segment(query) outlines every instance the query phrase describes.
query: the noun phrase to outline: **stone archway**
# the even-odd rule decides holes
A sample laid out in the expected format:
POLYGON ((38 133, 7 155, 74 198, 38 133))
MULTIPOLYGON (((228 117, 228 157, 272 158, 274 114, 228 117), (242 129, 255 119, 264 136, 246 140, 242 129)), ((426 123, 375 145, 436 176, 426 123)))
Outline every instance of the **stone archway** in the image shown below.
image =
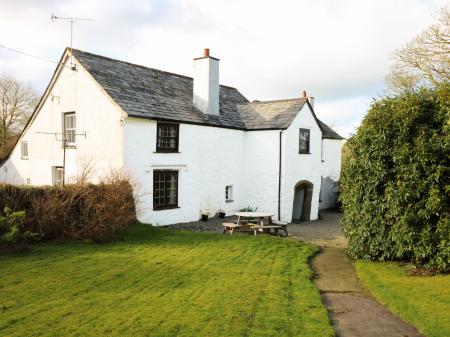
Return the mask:
POLYGON ((292 220, 293 222, 300 221, 305 221, 310 220, 311 207, 312 201, 313 189, 313 185, 311 182, 304 180, 298 182, 295 186, 294 195, 293 205, 292 220))

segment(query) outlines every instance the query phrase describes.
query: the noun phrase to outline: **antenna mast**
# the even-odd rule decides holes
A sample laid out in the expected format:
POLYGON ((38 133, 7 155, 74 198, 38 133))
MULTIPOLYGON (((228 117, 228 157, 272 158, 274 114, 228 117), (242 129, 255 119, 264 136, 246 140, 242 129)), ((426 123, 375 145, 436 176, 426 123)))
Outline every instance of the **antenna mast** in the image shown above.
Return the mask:
POLYGON ((73 63, 72 55, 73 43, 73 30, 74 22, 79 21, 91 21, 94 19, 90 18, 86 18, 66 17, 61 17, 57 16, 52 13, 51 15, 51 19, 54 23, 55 20, 65 20, 70 22, 70 52, 71 50, 70 59, 70 68, 75 71, 75 66, 73 63))

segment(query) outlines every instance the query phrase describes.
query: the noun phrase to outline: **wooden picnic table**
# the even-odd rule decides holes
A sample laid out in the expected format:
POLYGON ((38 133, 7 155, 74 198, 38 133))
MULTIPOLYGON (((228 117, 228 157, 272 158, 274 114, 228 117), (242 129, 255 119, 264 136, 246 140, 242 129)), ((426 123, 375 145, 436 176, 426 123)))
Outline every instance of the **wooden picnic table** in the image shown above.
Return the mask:
POLYGON ((257 235, 258 231, 265 232, 269 232, 273 229, 277 235, 280 229, 285 231, 287 236, 287 224, 277 223, 278 224, 273 223, 272 219, 273 213, 263 212, 238 212, 235 214, 238 218, 236 223, 224 223, 224 233, 228 232, 232 235, 234 231, 253 231, 254 235, 257 235))

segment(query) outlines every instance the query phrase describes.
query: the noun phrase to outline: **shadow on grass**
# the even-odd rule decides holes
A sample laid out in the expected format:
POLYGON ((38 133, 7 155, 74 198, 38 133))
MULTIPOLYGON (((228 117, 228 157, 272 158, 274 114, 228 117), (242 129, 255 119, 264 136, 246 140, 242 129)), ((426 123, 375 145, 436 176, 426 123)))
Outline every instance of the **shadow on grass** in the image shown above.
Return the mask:
POLYGON ((295 244, 290 241, 263 235, 255 237, 254 236, 238 235, 231 236, 213 232, 193 232, 184 230, 156 227, 139 223, 137 223, 118 233, 107 241, 103 242, 95 242, 87 240, 53 240, 27 246, 27 249, 22 249, 18 251, 12 250, 0 252, 0 262, 3 257, 23 257, 41 255, 50 256, 55 255, 64 256, 88 254, 105 251, 109 251, 117 249, 136 249, 140 246, 149 248, 153 246, 175 247, 206 245, 215 245, 220 244, 233 246, 236 242, 247 242, 256 247, 260 245, 264 245, 270 241, 272 245, 276 245, 295 244))

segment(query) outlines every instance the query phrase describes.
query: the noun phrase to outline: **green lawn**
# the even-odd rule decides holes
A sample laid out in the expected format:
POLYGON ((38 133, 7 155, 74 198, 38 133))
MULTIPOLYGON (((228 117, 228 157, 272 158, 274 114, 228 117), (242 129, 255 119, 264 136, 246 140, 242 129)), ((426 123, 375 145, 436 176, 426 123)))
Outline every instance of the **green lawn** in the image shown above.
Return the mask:
POLYGON ((410 276, 405 272, 404 268, 394 263, 380 263, 361 261, 356 261, 356 267, 357 275, 365 286, 377 299, 388 307, 393 312, 397 314, 406 321, 411 323, 418 328, 421 332, 430 337, 446 337, 450 336, 450 275, 424 276, 410 276))
POLYGON ((123 241, 107 244, 96 244, 77 242, 44 244, 21 256, 0 256, 0 336, 7 336, 251 336, 334 336, 318 292, 310 280, 312 273, 307 264, 308 257, 315 252, 315 248, 284 239, 262 236, 227 236, 209 233, 191 233, 136 225, 125 233, 123 241))

